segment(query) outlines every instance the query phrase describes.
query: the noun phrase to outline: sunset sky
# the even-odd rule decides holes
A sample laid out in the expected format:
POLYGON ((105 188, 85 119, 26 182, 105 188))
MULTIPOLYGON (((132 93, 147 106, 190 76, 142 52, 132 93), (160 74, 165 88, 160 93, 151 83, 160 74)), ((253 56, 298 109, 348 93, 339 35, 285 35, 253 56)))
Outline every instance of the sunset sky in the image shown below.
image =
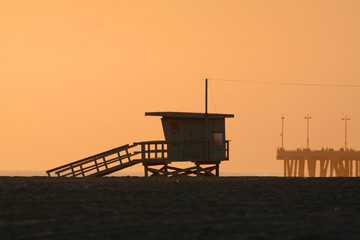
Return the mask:
MULTIPOLYGON (((164 139, 160 118, 143 116, 147 111, 181 111, 204 112, 204 79, 230 79, 253 82, 274 82, 360 85, 360 1, 302 0, 283 1, 237 0, 157 0, 129 1, 109 0, 0 0, 0 7, 0 170, 35 170, 44 171, 115 147, 139 141, 164 139)), ((348 123, 348 144, 350 148, 360 149, 360 88, 277 85, 209 80, 209 112, 235 114, 235 118, 226 120, 227 137, 230 141, 230 161, 221 165, 221 174, 240 175, 250 174, 261 175, 282 175, 282 162, 276 160, 276 150, 281 144, 281 116, 285 115, 285 149, 306 148, 306 115, 310 114, 310 148, 331 147, 337 149, 344 146, 344 122, 340 119, 346 115, 352 119, 348 123)), ((127 170, 143 172, 141 166, 127 170)))

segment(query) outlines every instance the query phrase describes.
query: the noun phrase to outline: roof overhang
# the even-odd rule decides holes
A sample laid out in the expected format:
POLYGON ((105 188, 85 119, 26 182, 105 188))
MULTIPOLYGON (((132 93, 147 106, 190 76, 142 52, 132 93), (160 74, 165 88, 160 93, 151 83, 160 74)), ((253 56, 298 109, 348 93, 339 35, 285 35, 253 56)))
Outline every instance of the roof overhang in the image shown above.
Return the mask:
POLYGON ((234 114, 217 114, 211 113, 207 114, 203 113, 183 112, 147 112, 146 111, 145 116, 158 116, 165 117, 184 118, 227 118, 234 118, 234 114))

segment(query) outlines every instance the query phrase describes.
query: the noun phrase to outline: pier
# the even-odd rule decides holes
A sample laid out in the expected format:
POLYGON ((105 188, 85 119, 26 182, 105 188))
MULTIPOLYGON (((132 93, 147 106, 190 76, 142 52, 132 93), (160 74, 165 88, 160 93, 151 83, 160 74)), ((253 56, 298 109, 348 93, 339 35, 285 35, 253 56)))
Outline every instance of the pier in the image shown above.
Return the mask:
POLYGON ((352 149, 346 149, 342 148, 338 150, 335 150, 331 148, 323 148, 319 150, 312 150, 308 148, 292 150, 286 150, 283 148, 278 148, 276 156, 277 160, 283 160, 284 164, 284 177, 359 177, 360 151, 352 149))

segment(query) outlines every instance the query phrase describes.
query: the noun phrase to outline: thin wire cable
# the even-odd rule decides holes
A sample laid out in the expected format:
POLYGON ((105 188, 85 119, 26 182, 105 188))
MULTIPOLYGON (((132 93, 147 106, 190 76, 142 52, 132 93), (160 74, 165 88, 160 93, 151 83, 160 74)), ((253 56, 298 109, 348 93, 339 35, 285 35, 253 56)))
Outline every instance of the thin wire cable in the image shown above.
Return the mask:
POLYGON ((210 78, 207 80, 215 81, 219 81, 236 82, 245 83, 260 84, 279 85, 285 85, 302 86, 306 86, 325 87, 349 87, 356 88, 360 87, 360 85, 355 85, 337 84, 328 84, 310 83, 300 83, 282 82, 275 82, 257 81, 242 80, 230 79, 218 79, 210 78))
POLYGON ((213 96, 211 87, 209 87, 210 96, 215 112, 216 114, 217 112, 216 105, 215 104, 214 97, 213 96))

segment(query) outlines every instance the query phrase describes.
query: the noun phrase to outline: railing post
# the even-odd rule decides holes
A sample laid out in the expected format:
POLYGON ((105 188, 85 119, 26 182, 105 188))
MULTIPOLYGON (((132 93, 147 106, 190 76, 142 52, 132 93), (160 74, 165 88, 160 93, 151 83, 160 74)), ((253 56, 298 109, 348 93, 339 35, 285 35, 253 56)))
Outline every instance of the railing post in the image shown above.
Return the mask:
POLYGON ((103 161, 106 169, 108 169, 107 163, 106 162, 105 157, 103 157, 103 161))
POLYGON ((161 144, 162 160, 163 158, 164 160, 164 143, 161 144))
POLYGON ((97 163, 97 159, 94 160, 94 161, 97 171, 98 173, 99 171, 98 164, 97 163))
POLYGON ((225 156, 228 161, 229 159, 229 141, 224 142, 226 143, 225 147, 226 145, 225 154, 227 156, 225 156))
POLYGON ((71 170, 73 174, 74 178, 75 177, 75 173, 72 165, 71 166, 71 170))
POLYGON ((130 154, 129 155, 128 149, 125 149, 127 157, 129 162, 131 161, 130 154))
POLYGON ((119 160, 121 166, 122 164, 122 160, 119 152, 117 152, 117 153, 119 160))
POLYGON ((144 168, 145 174, 145 178, 148 178, 148 167, 145 163, 144 168))
POLYGON ((159 144, 155 143, 155 159, 157 159, 157 145, 159 144))
POLYGON ((141 151, 142 159, 145 160, 145 144, 143 143, 141 143, 141 151))
POLYGON ((196 164, 196 174, 199 178, 200 174, 200 167, 198 163, 199 162, 194 163, 196 164))
POLYGON ((82 176, 85 177, 84 171, 83 170, 82 165, 79 165, 81 170, 82 176))

